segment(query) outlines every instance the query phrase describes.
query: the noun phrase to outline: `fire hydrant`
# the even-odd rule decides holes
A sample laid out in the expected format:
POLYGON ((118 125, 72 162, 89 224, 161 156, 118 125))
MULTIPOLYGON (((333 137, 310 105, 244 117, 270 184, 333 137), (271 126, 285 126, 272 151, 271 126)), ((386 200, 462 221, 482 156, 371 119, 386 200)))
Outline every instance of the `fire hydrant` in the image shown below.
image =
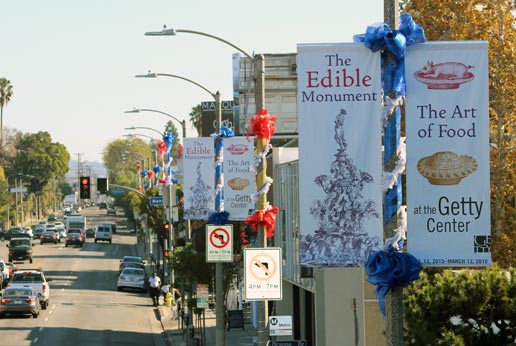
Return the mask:
POLYGON ((166 307, 171 307, 172 305, 172 294, 169 292, 166 293, 165 301, 166 307))

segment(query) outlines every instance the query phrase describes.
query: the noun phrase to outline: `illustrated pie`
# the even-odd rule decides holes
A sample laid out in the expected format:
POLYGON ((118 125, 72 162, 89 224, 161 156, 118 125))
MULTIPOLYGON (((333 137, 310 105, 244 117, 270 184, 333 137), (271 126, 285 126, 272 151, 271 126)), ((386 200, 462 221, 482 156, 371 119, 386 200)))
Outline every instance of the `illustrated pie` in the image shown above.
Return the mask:
POLYGON ((478 164, 475 158, 467 155, 462 155, 449 151, 444 151, 442 152, 437 152, 430 156, 424 157, 418 161, 417 168, 420 174, 428 180, 431 185, 458 185, 462 179, 468 176, 477 170, 478 164))
POLYGON ((234 190, 242 190, 247 187, 250 183, 251 182, 247 179, 237 177, 228 181, 228 185, 234 190))

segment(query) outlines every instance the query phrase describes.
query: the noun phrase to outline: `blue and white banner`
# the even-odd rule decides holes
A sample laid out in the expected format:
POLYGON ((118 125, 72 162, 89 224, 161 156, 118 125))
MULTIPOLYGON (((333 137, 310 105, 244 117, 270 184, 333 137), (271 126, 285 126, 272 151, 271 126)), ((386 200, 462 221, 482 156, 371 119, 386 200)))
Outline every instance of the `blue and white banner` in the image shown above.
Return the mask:
POLYGON ((432 42, 408 47, 406 57, 406 131, 407 163, 406 167, 407 185, 408 249, 424 266, 455 267, 472 267, 487 266, 491 264, 489 126, 488 63, 488 47, 485 41, 457 41, 453 42, 432 42))
POLYGON ((229 220, 244 221, 248 215, 252 215, 255 210, 255 204, 251 196, 256 193, 255 179, 256 173, 254 169, 254 137, 230 137, 224 139, 224 161, 223 165, 224 177, 224 210, 229 213, 229 220))
POLYGON ((373 52, 361 44, 345 43, 330 44, 299 44, 297 55, 298 93, 299 161, 300 239, 300 264, 307 266, 364 266, 371 251, 381 248, 383 235, 382 212, 382 162, 381 83, 380 54, 373 52))
POLYGON ((183 152, 184 196, 184 218, 192 220, 207 220, 210 214, 215 211, 215 161, 214 137, 197 137, 195 138, 185 138, 183 152))

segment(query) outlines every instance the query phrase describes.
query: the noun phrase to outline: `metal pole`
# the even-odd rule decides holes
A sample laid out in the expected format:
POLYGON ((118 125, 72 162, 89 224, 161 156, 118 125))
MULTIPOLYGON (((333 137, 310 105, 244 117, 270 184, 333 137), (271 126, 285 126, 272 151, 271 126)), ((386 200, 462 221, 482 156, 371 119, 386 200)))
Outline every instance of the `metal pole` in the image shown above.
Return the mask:
MULTIPOLYGON (((257 74, 255 84, 255 97, 256 113, 265 108, 265 89, 264 91, 265 85, 264 81, 265 77, 265 63, 263 54, 259 54, 255 56, 255 70, 257 74)), ((266 332, 268 316, 268 301, 266 300, 262 302, 258 302, 258 346, 266 346, 268 337, 266 332)), ((261 189, 265 184, 267 176, 266 172, 267 164, 266 157, 263 157, 256 178, 256 184, 258 189, 261 189)), ((258 247, 263 248, 267 248, 267 241, 266 234, 262 225, 258 226, 258 232, 257 237, 258 247)), ((267 194, 262 194, 258 196, 257 209, 260 210, 264 209, 267 203, 267 194)), ((262 152, 267 144, 267 139, 262 138, 257 140, 256 152, 262 152)))
MULTIPOLYGON (((385 304, 386 312, 386 340, 388 346, 396 346, 403 345, 403 292, 402 288, 396 288, 387 295, 385 304)), ((384 166, 387 171, 386 164, 393 155, 396 155, 397 147, 400 141, 401 123, 401 114, 399 106, 390 117, 389 122, 384 132, 385 143, 395 143, 395 145, 385 149, 384 162, 384 166)), ((393 29, 399 25, 398 0, 384 0, 384 21, 393 29)), ((390 200, 390 204, 401 205, 401 180, 398 176, 398 182, 386 195, 386 200, 390 200)), ((384 221, 388 221, 385 228, 386 234, 391 234, 393 230, 398 227, 398 221, 397 214, 393 213, 391 220, 387 220, 391 215, 386 215, 384 221)), ((391 94, 392 90, 385 90, 385 95, 391 94)))
MULTIPOLYGON (((224 314, 224 298, 223 275, 223 262, 216 262, 215 266, 216 272, 215 292, 216 296, 216 346, 225 346, 225 337, 224 314)), ((217 128, 220 130, 222 126, 221 101, 220 93, 218 91, 215 95, 217 128)), ((219 205, 217 209, 221 209, 219 205)), ((217 139, 221 141, 221 138, 217 139)), ((216 182, 217 185, 220 182, 216 182)))

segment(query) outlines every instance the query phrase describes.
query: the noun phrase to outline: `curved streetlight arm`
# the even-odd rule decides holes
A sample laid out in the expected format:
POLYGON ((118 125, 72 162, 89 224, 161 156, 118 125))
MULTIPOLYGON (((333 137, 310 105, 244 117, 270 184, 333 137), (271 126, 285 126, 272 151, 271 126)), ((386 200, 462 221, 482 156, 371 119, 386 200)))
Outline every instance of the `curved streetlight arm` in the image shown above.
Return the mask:
POLYGON ((131 137, 140 136, 145 137, 151 140, 156 140, 156 139, 150 136, 144 134, 136 133, 130 133, 132 134, 123 135, 126 137, 131 137))
POLYGON ((147 74, 141 75, 135 75, 136 78, 155 78, 158 76, 164 76, 176 78, 184 80, 193 84, 199 87, 208 93, 215 99, 216 97, 217 96, 208 89, 202 85, 188 78, 177 75, 161 73, 153 73, 149 71, 147 74))
POLYGON ((164 30, 157 32, 146 32, 145 35, 148 36, 175 36, 178 32, 195 34, 198 35, 209 37, 224 43, 232 47, 240 52, 250 59, 253 59, 253 57, 245 51, 232 43, 221 38, 207 33, 192 30, 180 29, 167 29, 165 25, 164 30))
POLYGON ((133 127, 125 128, 123 129, 127 130, 144 129, 150 130, 155 132, 161 135, 161 136, 165 135, 163 133, 159 131, 149 127, 139 127, 131 126, 133 127))
POLYGON ((162 114, 167 116, 180 123, 182 127, 183 137, 184 138, 186 138, 186 121, 184 120, 180 120, 174 116, 165 112, 157 110, 152 109, 138 108, 140 109, 136 108, 130 111, 126 111, 123 113, 138 113, 146 111, 149 112, 153 112, 162 114))

